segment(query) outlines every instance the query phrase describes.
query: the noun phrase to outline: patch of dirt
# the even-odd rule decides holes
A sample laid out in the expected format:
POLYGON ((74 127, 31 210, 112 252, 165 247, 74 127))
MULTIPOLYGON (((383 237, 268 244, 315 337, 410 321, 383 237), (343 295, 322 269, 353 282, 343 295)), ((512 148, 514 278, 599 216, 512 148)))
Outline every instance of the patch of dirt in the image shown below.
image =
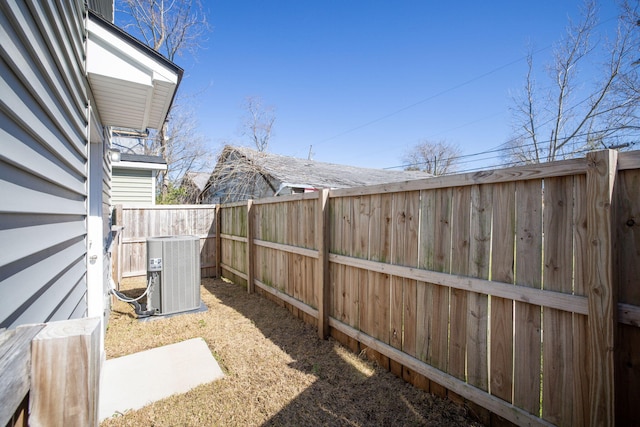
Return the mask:
MULTIPOLYGON (((320 341, 315 328, 292 316, 289 311, 255 294, 249 295, 243 287, 217 279, 203 279, 200 294, 209 311, 142 322, 136 320, 132 307, 119 301, 115 303, 106 337, 107 359, 197 337, 204 338, 226 375, 224 379, 200 386, 187 393, 173 396, 138 410, 105 420, 100 426, 298 426, 308 425, 347 426, 481 426, 469 417, 463 407, 420 390, 374 364, 357 356, 332 339, 320 341)), ((120 289, 131 296, 139 295, 144 291, 145 281, 141 278, 125 280, 120 289)), ((131 387, 143 385, 144 379, 132 379, 131 387)))

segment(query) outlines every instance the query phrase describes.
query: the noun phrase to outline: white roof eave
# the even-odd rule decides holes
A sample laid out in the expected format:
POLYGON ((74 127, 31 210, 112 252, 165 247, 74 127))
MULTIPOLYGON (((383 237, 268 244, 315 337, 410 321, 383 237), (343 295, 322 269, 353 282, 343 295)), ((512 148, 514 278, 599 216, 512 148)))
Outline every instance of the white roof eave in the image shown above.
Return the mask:
POLYGON ((121 169, 134 169, 155 170, 167 170, 167 165, 162 163, 154 163, 138 162, 122 161, 112 163, 112 168, 116 169, 120 168, 121 169))
POLYGON ((96 108, 104 125, 141 130, 149 128, 159 129, 163 124, 182 76, 181 69, 110 23, 90 13, 87 25, 88 36, 87 49, 87 73, 96 108))

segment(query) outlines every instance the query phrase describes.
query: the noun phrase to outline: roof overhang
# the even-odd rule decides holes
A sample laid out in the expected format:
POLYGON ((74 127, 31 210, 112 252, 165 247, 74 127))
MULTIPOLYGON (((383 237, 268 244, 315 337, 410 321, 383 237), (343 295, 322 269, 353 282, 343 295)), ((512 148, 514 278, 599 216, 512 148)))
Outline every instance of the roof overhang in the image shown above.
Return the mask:
POLYGON ((155 163, 135 162, 127 161, 122 161, 118 162, 112 162, 112 169, 126 169, 149 170, 167 170, 167 164, 155 163))
POLYGON ((90 11, 87 26, 88 35, 87 58, 87 74, 96 108, 103 125, 114 126, 142 131, 148 128, 159 129, 165 120, 183 74, 182 69, 161 55, 109 22, 90 11))

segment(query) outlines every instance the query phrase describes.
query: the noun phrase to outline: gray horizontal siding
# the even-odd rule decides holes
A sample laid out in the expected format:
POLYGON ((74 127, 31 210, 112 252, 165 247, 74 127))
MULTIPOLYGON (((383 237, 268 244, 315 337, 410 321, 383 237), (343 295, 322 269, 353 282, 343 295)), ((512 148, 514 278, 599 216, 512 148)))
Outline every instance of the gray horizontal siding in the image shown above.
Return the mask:
POLYGON ((0 327, 13 327, 20 324, 83 317, 86 313, 86 267, 87 105, 88 101, 83 48, 83 1, 45 2, 34 0, 5 0, 0 3, 0 94, 0 265, 0 327))
POLYGON ((154 202, 153 185, 153 175, 151 170, 114 169, 112 179, 112 193, 111 195, 113 204, 127 204, 140 203, 151 204, 154 202))

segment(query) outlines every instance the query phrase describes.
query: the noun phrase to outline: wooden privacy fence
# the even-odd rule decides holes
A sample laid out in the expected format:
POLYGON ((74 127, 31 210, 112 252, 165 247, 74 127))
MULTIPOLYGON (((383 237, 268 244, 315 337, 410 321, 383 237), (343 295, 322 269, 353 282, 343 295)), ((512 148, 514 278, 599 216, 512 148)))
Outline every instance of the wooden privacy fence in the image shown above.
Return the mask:
POLYGON ((373 349, 379 360, 397 374, 436 393, 467 402, 486 423, 494 423, 495 414, 519 425, 608 425, 635 422, 640 391, 640 152, 624 153, 605 151, 588 154, 585 158, 540 165, 474 173, 370 187, 343 189, 218 206, 216 267, 220 273, 285 303, 307 321, 317 324, 320 336, 332 335, 345 342, 373 349))
POLYGON ((117 236, 119 240, 115 251, 112 255, 112 261, 114 268, 114 278, 146 275, 146 238, 151 237, 157 237, 173 235, 194 235, 200 238, 201 255, 200 259, 201 277, 213 277, 216 271, 215 266, 215 207, 211 205, 168 205, 146 206, 127 206, 117 205, 115 219, 116 227, 120 227, 117 236))

